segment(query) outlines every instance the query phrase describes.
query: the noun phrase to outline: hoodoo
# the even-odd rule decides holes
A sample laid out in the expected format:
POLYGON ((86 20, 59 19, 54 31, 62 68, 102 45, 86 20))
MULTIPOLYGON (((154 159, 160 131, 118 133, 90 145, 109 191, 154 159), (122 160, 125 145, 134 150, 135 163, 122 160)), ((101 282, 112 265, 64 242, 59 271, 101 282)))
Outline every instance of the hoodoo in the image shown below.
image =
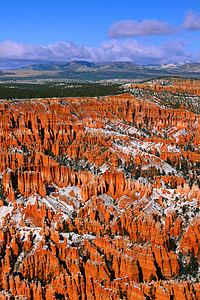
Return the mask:
POLYGON ((0 226, 0 300, 17 299, 39 300, 63 299, 78 300, 163 299, 200 299, 199 268, 200 238, 200 138, 198 109, 200 85, 196 80, 169 79, 163 79, 130 86, 131 94, 123 94, 118 96, 15 100, 0 100, 0 226), (166 96, 170 94, 176 99, 177 92, 181 95, 178 106, 168 101, 166 96))

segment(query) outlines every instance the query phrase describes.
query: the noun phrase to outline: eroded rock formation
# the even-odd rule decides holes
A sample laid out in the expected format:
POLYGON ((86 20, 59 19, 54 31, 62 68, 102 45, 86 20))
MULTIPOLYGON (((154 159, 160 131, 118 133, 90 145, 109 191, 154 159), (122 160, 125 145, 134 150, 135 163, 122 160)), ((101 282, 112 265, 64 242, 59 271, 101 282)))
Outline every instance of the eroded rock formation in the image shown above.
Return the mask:
MULTIPOLYGON (((97 300, 142 299, 200 299, 200 289, 198 268, 200 245, 199 239, 200 231, 199 215, 200 187, 200 155, 199 116, 183 107, 179 109, 165 108, 154 102, 126 94, 118 96, 111 96, 96 98, 78 98, 14 100, 0 101, 0 170, 1 174, 0 199, 0 300, 13 299, 45 300, 62 299, 93 299, 97 300)), ((157 84, 132 86, 136 89, 156 91, 160 94, 167 92, 174 94, 178 92, 199 96, 199 86, 197 82, 174 80, 172 85, 168 87, 157 84)))

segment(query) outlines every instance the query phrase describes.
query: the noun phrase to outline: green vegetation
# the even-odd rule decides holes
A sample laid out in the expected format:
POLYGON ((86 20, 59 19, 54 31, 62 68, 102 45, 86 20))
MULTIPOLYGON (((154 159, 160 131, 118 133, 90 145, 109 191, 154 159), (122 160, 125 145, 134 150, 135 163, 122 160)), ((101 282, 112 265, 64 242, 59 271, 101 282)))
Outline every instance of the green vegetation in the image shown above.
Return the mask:
POLYGON ((4 191, 2 179, 0 177, 0 200, 2 200, 5 206, 6 205, 7 205, 6 201, 5 203, 6 195, 4 191))
POLYGON ((115 95, 124 93, 124 90, 121 85, 117 84, 111 84, 89 83, 54 83, 32 84, 28 84, 24 83, 24 84, 13 83, 11 84, 0 84, 0 99, 12 99, 41 98, 64 97, 81 97, 86 96, 91 97, 95 97, 110 95, 115 95))
POLYGON ((194 248, 191 249, 193 250, 189 253, 190 257, 190 262, 185 265, 184 266, 182 262, 183 260, 183 256, 181 252, 179 254, 179 265, 180 263, 179 277, 181 277, 183 275, 190 275, 194 277, 198 276, 197 275, 199 264, 198 266, 198 261, 197 257, 196 257, 194 252, 194 248))

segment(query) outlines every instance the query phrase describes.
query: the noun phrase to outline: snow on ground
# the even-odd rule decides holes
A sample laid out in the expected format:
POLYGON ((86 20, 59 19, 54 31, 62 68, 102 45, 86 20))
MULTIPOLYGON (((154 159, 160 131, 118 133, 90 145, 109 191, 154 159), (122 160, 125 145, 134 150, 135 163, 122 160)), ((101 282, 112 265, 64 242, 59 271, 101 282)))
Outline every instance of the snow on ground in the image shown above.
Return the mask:
MULTIPOLYGON (((42 235, 40 235, 40 231, 43 229, 41 227, 35 228, 25 227, 21 227, 23 228, 19 228, 20 234, 20 236, 21 240, 26 241, 27 241, 27 238, 31 231, 33 235, 33 242, 34 244, 32 249, 30 253, 29 251, 29 255, 33 254, 39 243, 42 239, 42 235)), ((19 268, 27 254, 25 251, 22 251, 18 257, 16 262, 15 265, 14 271, 17 272, 19 268)))
POLYGON ((105 173, 108 169, 109 171, 109 167, 105 162, 100 168, 101 173, 105 173))
POLYGON ((122 132, 128 134, 126 133, 131 134, 136 134, 140 136, 144 136, 147 137, 147 135, 143 132, 135 127, 134 127, 130 125, 125 124, 121 122, 112 121, 112 123, 116 129, 120 130, 122 132))
POLYGON ((126 135, 115 131, 103 129, 99 128, 99 129, 94 128, 84 127, 87 132, 90 132, 90 134, 94 133, 95 135, 98 134, 103 134, 107 136, 115 136, 126 137, 126 135))
POLYGON ((61 187, 55 187, 58 189, 58 193, 61 195, 69 196, 69 194, 73 191, 75 195, 78 199, 79 200, 81 200, 81 188, 77 187, 79 186, 74 186, 68 185, 70 186, 59 188, 61 187))
MULTIPOLYGON (((150 197, 156 205, 156 209, 158 214, 166 216, 169 213, 176 212, 176 215, 179 216, 189 225, 196 216, 200 217, 200 213, 198 210, 198 203, 199 203, 198 199, 192 198, 187 198, 191 195, 185 194, 176 193, 174 189, 168 189, 166 190, 162 188, 158 189, 153 189, 153 192, 150 197), (161 207, 157 202, 156 204, 157 201, 161 196, 163 205, 161 207)), ((147 205, 144 210, 147 214, 148 213, 147 209, 146 211, 147 205)), ((155 208, 154 203, 153 206, 155 208)), ((163 218, 163 222, 164 224, 164 220, 163 218)))
POLYGON ((15 226, 19 227, 20 226, 20 222, 22 218, 22 213, 19 211, 16 212, 18 213, 13 214, 10 219, 10 223, 11 221, 14 225, 15 223, 15 226))
POLYGON ((178 141, 180 136, 185 136, 189 134, 189 133, 186 129, 183 129, 179 130, 171 135, 176 139, 176 144, 178 141))
POLYGON ((134 147, 128 146, 125 144, 118 144, 118 142, 122 143, 121 142, 120 140, 115 140, 115 142, 112 142, 113 151, 114 150, 118 150, 122 152, 127 155, 132 154, 132 156, 134 156, 142 153, 140 152, 142 151, 140 151, 137 149, 132 148, 134 147))
POLYGON ((162 208, 156 201, 152 200, 151 200, 146 206, 143 211, 147 214, 153 213, 157 213, 158 215, 162 215, 163 211, 162 208))
POLYGON ((166 174, 173 173, 177 175, 175 176, 178 176, 177 171, 177 170, 170 165, 164 161, 160 159, 157 159, 160 161, 156 161, 158 160, 154 158, 156 157, 151 157, 151 159, 148 165, 143 166, 142 169, 143 170, 149 169, 149 167, 157 167, 155 168, 162 170, 160 171, 165 171, 166 174))
POLYGON ((19 227, 20 235, 21 240, 26 241, 27 241, 27 238, 30 233, 31 231, 32 233, 34 242, 38 242, 38 241, 42 240, 42 235, 40 235, 40 231, 43 229, 40 227, 31 228, 29 227, 21 227, 20 229, 19 227))
POLYGON ((4 206, 0 207, 0 223, 2 226, 2 222, 6 215, 11 213, 13 209, 13 207, 11 206, 4 206))
POLYGON ((57 212, 60 208, 64 218, 65 220, 74 211, 79 209, 80 203, 82 201, 81 194, 81 190, 79 187, 70 185, 66 187, 58 187, 55 185, 52 187, 55 188, 56 192, 52 192, 48 195, 45 197, 43 197, 39 195, 34 194, 29 197, 26 206, 29 202, 32 206, 36 201, 37 200, 40 204, 45 203, 47 207, 51 209, 55 212, 57 212))
POLYGON ((27 204, 30 203, 31 205, 35 204, 36 200, 42 196, 39 196, 35 194, 34 194, 32 195, 28 198, 28 200, 27 204))
POLYGON ((131 141, 131 143, 127 145, 128 144, 122 143, 118 144, 118 140, 116 140, 116 141, 112 143, 113 149, 116 150, 120 151, 127 155, 131 154, 133 158, 134 156, 138 155, 144 159, 146 163, 147 164, 142 166, 142 170, 150 169, 148 168, 151 167, 156 167, 157 169, 164 170, 166 174, 171 173, 177 174, 177 170, 167 163, 158 157, 148 153, 142 151, 142 147, 143 145, 143 149, 147 149, 152 143, 144 142, 147 144, 142 144, 141 142, 137 141, 131 141))
POLYGON ((66 238, 69 245, 73 243, 84 244, 84 239, 86 239, 90 241, 92 241, 97 237, 92 235, 86 234, 77 234, 73 232, 69 232, 71 233, 61 233, 61 236, 64 238, 66 238))
POLYGON ((114 207, 115 207, 113 198, 106 194, 101 194, 103 195, 99 195, 98 198, 102 199, 104 202, 106 206, 111 207, 109 206, 114 207))

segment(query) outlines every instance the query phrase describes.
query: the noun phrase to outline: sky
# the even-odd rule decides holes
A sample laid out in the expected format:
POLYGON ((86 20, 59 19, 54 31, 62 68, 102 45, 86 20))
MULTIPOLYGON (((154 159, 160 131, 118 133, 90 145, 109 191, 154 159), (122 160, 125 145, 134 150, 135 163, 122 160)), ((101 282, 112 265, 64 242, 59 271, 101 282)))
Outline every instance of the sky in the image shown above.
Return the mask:
POLYGON ((0 60, 2 69, 20 67, 34 63, 63 62, 74 60, 81 60, 95 62, 128 61, 138 64, 149 65, 200 61, 200 0, 96 0, 0 0, 0 60))

